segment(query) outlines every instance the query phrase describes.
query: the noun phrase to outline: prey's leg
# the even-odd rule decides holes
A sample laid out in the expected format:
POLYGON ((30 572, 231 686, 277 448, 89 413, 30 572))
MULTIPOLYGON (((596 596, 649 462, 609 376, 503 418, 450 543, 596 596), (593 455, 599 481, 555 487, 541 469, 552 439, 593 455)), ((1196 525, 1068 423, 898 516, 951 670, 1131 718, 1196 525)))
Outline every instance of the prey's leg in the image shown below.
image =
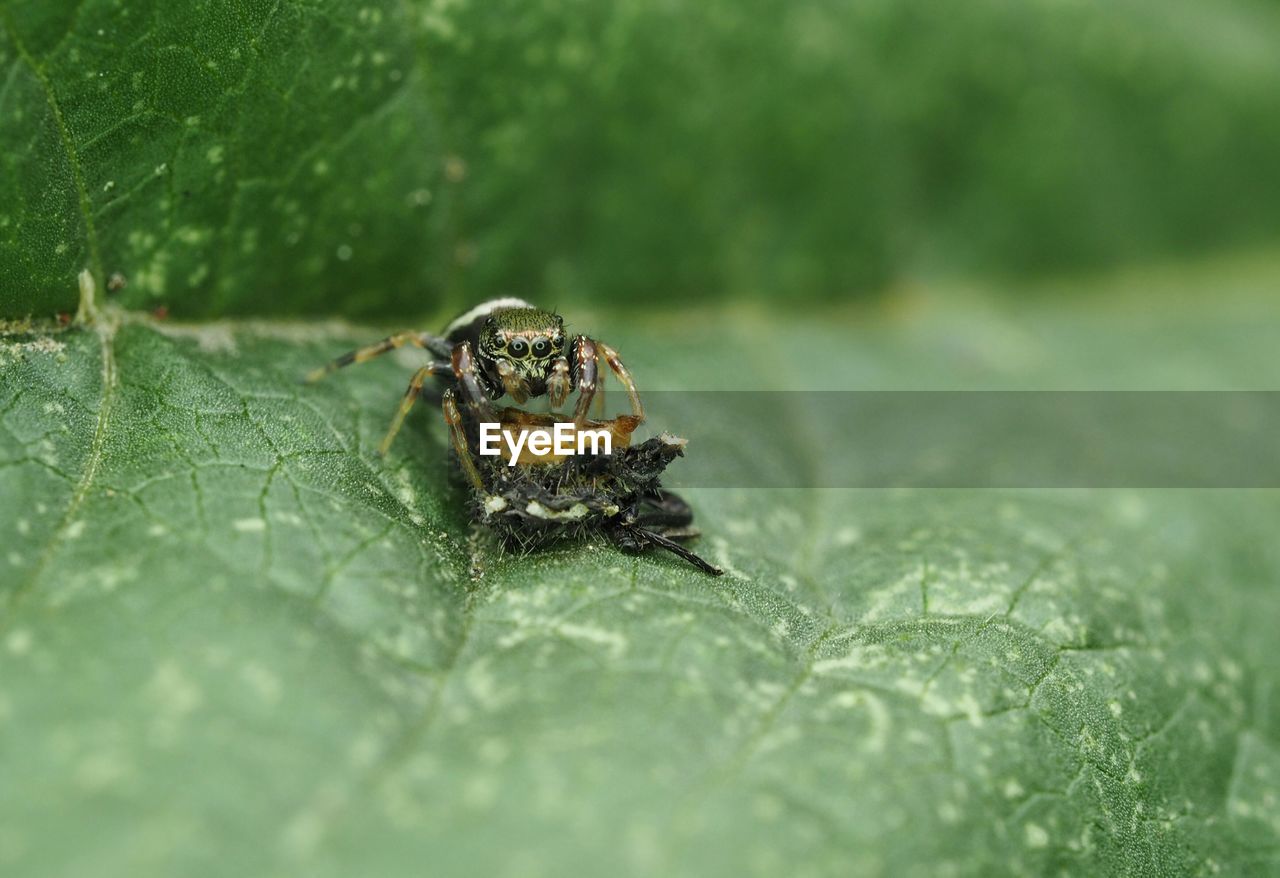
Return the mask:
POLYGON ((715 576, 722 575, 724 571, 676 542, 656 532, 631 525, 620 528, 614 532, 614 537, 619 547, 628 552, 640 552, 647 548, 661 548, 685 560, 703 572, 715 576))

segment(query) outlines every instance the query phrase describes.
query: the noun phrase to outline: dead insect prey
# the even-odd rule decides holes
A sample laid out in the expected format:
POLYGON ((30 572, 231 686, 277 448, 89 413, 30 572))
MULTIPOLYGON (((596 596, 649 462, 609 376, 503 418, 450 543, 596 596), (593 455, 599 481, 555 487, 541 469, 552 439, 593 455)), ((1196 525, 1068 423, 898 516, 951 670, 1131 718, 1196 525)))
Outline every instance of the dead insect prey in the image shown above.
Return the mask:
POLYGON ((501 298, 484 303, 455 319, 441 335, 405 331, 340 357, 307 376, 312 382, 342 367, 363 362, 408 344, 424 349, 434 358, 415 373, 378 453, 384 454, 431 376, 439 381, 440 403, 456 460, 471 489, 470 509, 474 520, 489 527, 510 550, 527 551, 558 539, 603 535, 625 551, 638 552, 654 547, 668 550, 714 576, 723 572, 681 545, 698 535, 690 507, 676 495, 662 488, 658 479, 670 462, 683 453, 685 441, 665 433, 632 446, 631 436, 645 418, 639 393, 625 365, 612 347, 582 335, 566 338, 562 318, 516 298, 501 298), (588 418, 604 363, 626 389, 631 412, 606 421, 588 418), (489 443, 499 431, 508 439, 531 432, 552 432, 559 438, 593 439, 593 454, 566 454, 560 449, 535 450, 518 442, 489 443), (544 395, 557 410, 575 390, 578 396, 571 417, 494 406, 505 395, 518 404, 544 395), (605 453, 596 453, 597 438, 604 438, 605 453))

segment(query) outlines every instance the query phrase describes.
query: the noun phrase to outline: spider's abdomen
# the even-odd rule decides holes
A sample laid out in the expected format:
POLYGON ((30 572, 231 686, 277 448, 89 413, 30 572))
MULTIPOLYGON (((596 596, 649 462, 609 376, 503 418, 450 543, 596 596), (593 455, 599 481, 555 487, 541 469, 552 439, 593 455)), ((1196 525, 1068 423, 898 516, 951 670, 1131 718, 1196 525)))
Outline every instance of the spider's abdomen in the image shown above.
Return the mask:
POLYGON ((462 341, 470 341, 475 348, 479 340, 480 332, 486 322, 495 312, 508 310, 541 312, 533 305, 524 300, 513 297, 502 297, 489 300, 474 307, 453 320, 444 330, 444 336, 450 343, 455 344, 462 341))

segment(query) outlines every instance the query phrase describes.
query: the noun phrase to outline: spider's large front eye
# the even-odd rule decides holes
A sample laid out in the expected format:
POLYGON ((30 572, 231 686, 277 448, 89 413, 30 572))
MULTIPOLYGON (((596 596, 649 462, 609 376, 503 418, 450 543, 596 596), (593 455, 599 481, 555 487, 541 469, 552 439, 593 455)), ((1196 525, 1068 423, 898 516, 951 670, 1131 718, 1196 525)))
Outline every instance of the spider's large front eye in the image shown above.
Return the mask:
POLYGON ((540 338, 535 341, 532 348, 534 356, 540 358, 546 357, 550 351, 550 343, 545 339, 540 338))
POLYGON ((508 346, 508 351, 511 356, 517 358, 523 358, 528 352, 528 343, 522 339, 517 338, 511 341, 508 346))

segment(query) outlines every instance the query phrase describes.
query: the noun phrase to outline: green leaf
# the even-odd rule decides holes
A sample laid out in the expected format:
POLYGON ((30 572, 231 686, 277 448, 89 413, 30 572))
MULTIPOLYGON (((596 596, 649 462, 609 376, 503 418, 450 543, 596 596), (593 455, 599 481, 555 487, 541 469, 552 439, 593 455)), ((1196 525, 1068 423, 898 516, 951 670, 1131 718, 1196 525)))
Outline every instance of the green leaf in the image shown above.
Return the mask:
POLYGON ((426 251, 432 226, 423 212, 440 177, 440 149, 415 66, 408 6, 380 0, 354 5, 280 3, 262 4, 85 1, 81 3, 7 0, 0 7, 0 64, 5 72, 0 133, 0 191, 5 233, 0 239, 0 317, 74 309, 76 273, 89 266, 101 286, 116 272, 128 280, 122 299, 137 308, 168 304, 188 313, 220 313, 229 309, 285 312, 326 301, 340 291, 372 312, 419 295, 430 262, 404 265, 404 254, 426 251))
MULTIPOLYGON (((469 533, 435 413, 415 414, 386 463, 372 456, 409 372, 387 359, 302 387, 300 373, 373 334, 337 324, 159 324, 108 314, 97 329, 11 331, 0 343, 0 754, 0 870, 12 875, 829 874, 1263 874, 1275 871, 1280 843, 1280 719, 1274 639, 1280 505, 1274 492, 705 490, 689 492, 705 535, 699 548, 729 572, 713 580, 666 556, 629 557, 605 545, 566 546, 525 558, 505 557, 469 533)), ((1218 366, 1200 377, 1212 386, 1274 385, 1274 325, 1228 305, 1155 309, 1143 298, 1134 309, 1001 312, 931 306, 910 318, 723 314, 713 334, 658 316, 598 328, 623 350, 644 388, 787 384, 771 357, 776 350, 828 349, 824 386, 922 386, 943 376, 963 386, 1154 386, 1196 362, 1218 366)), ((734 437, 761 454, 777 454, 778 429, 734 437)))
POLYGON ((1280 227, 1279 16, 1272 5, 1250 1, 1087 4, 972 3, 959 10, 935 0, 702 0, 698 3, 405 0, 237 2, 230 0, 3 0, 0 4, 0 318, 73 310, 76 274, 88 266, 102 288, 117 272, 128 282, 119 299, 137 310, 166 305, 174 315, 339 313, 384 319, 507 292, 554 304, 747 296, 794 301, 870 294, 904 278, 958 271, 1042 271, 1274 237, 1280 227))

